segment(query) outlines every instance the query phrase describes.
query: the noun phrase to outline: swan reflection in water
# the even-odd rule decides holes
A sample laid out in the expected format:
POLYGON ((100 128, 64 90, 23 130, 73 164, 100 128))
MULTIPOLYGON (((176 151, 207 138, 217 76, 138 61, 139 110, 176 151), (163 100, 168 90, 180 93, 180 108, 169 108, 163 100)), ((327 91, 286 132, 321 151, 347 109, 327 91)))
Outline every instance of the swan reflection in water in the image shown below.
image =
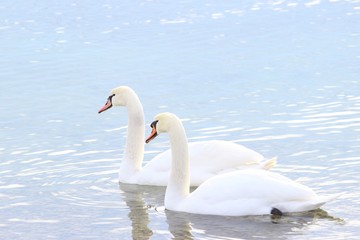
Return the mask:
POLYGON ((168 225, 168 229, 173 239, 180 240, 190 240, 198 237, 211 236, 220 239, 234 238, 249 239, 257 239, 261 238, 270 239, 287 239, 289 235, 302 235, 310 225, 314 224, 320 219, 325 219, 339 223, 345 222, 341 219, 330 216, 326 211, 319 209, 307 212, 295 213, 278 217, 267 215, 262 216, 230 217, 194 214, 165 210, 164 203, 165 187, 147 186, 120 183, 120 189, 124 200, 130 211, 128 216, 132 224, 132 239, 137 239, 141 240, 150 239, 155 233, 160 234, 158 229, 149 229, 150 219, 149 215, 150 211, 155 214, 158 219, 164 218, 168 225))
POLYGON ((216 239, 269 239, 288 239, 289 235, 302 235, 306 231, 307 227, 313 224, 319 219, 328 219, 343 223, 343 220, 332 217, 326 212, 320 209, 311 211, 276 217, 268 215, 260 216, 234 217, 230 217, 207 215, 191 214, 165 210, 167 221, 169 225, 169 230, 175 238, 172 239, 186 239, 191 240, 203 235, 216 237, 216 239), (197 237, 194 236, 195 233, 197 237))
POLYGON ((164 199, 164 195, 165 187, 149 186, 144 186, 140 185, 132 184, 119 183, 119 187, 122 193, 123 199, 128 207, 130 211, 128 216, 132 224, 132 238, 142 240, 148 239, 153 235, 153 231, 147 226, 150 222, 149 213, 148 214, 149 209, 153 207, 164 199))

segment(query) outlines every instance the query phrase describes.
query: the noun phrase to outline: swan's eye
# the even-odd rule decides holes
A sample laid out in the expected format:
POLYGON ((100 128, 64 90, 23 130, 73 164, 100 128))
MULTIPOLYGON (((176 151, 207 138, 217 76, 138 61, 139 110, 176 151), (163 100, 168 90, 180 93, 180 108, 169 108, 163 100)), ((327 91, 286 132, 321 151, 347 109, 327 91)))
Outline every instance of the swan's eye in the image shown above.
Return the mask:
POLYGON ((112 95, 108 97, 108 101, 110 101, 111 103, 113 96, 114 98, 115 94, 112 94, 112 95))
POLYGON ((156 123, 157 125, 158 120, 154 121, 153 121, 150 126, 152 128, 156 128, 156 123))

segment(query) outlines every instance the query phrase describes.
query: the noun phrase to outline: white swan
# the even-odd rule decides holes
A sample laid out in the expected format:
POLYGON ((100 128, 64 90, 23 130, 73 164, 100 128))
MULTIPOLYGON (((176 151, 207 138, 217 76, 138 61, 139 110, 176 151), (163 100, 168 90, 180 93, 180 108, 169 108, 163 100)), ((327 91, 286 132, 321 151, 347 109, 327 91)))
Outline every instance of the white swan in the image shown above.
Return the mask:
POLYGON ((218 175, 207 180, 191 193, 189 193, 189 168, 188 145, 185 131, 181 122, 174 114, 168 113, 163 113, 156 116, 154 121, 151 125, 152 131, 146 142, 150 141, 157 136, 157 133, 168 132, 172 151, 172 163, 171 172, 165 195, 165 208, 171 210, 199 214, 219 215, 230 216, 259 215, 274 213, 281 214, 284 212, 298 212, 311 210, 319 207, 337 196, 323 197, 318 196, 314 191, 279 174, 257 169, 246 169, 218 175))
MULTIPOLYGON (((105 111, 113 106, 125 106, 128 113, 128 120, 127 139, 124 154, 119 173, 119 181, 125 183, 148 185, 166 186, 168 181, 171 165, 171 153, 170 149, 156 156, 143 167, 145 129, 143 107, 136 93, 130 88, 126 86, 122 86, 112 90, 105 105, 99 111, 99 113, 105 111)), ((270 169, 276 162, 275 158, 264 161, 264 157, 258 153, 241 145, 225 141, 204 141, 189 144, 189 149, 191 161, 190 168, 191 182, 191 186, 197 186, 209 178, 218 174, 244 168, 255 168, 270 169)))

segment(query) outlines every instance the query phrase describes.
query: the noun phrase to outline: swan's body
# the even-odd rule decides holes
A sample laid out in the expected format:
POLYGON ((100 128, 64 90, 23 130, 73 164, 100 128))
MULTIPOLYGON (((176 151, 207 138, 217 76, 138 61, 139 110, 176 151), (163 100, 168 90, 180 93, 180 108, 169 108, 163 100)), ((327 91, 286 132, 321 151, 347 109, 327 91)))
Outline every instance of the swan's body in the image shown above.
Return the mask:
MULTIPOLYGON (((171 163, 171 153, 170 149, 156 156, 144 166, 142 166, 144 151, 145 125, 143 107, 137 95, 131 88, 123 86, 112 90, 107 102, 99 112, 100 113, 108 109, 113 106, 125 106, 128 113, 128 120, 127 139, 124 154, 119 173, 119 181, 125 183, 145 185, 149 185, 166 186, 169 178, 171 163)), ((209 178, 221 173, 247 168, 269 169, 276 164, 276 159, 265 160, 262 155, 252 150, 241 145, 226 141, 219 141, 214 140, 210 141, 195 142, 189 144, 189 152, 191 161, 190 166, 191 186, 197 186, 209 178)))
POLYGON ((165 207, 170 210, 192 213, 201 214, 232 216, 257 215, 270 214, 274 208, 282 212, 297 212, 306 211, 318 208, 337 196, 325 197, 320 197, 314 191, 279 174, 259 169, 250 169, 235 171, 218 175, 207 180, 191 193, 189 191, 189 162, 187 141, 185 131, 180 121, 175 115, 168 113, 164 113, 156 116, 152 125, 153 131, 147 141, 148 142, 161 132, 168 132, 172 151, 172 164, 170 177, 165 196, 165 207))

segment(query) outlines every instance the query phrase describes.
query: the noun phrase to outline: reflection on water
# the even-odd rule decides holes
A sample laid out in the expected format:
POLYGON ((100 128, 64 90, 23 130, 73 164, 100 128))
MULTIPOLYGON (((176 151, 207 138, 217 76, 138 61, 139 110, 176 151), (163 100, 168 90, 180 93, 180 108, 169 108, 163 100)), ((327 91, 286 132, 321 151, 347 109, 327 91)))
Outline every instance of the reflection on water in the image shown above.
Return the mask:
POLYGON ((155 214, 157 218, 165 218, 170 233, 173 239, 189 239, 197 239, 206 236, 216 236, 216 239, 288 239, 288 235, 295 236, 306 236, 306 230, 318 224, 319 221, 329 221, 341 225, 346 223, 343 219, 331 216, 325 211, 320 209, 308 212, 290 214, 280 217, 269 216, 230 217, 192 214, 165 210, 162 205, 164 196, 165 187, 154 187, 124 184, 120 184, 121 195, 126 204, 129 208, 129 212, 128 216, 131 222, 133 239, 151 239, 152 236, 157 237, 156 232, 159 233, 156 228, 152 229, 150 221, 150 214, 155 214), (155 203, 160 205, 151 205, 155 203))
MULTIPOLYGON (((169 230, 176 239, 196 239, 202 235, 211 236, 215 236, 219 239, 232 239, 236 238, 245 239, 287 239, 289 235, 302 235, 305 230, 319 219, 320 214, 316 212, 312 212, 289 216, 284 216, 275 220, 268 216, 236 217, 207 216, 173 212, 174 211, 166 211, 166 215, 169 226, 169 230)), ((326 214, 320 210, 323 219, 329 218, 326 214)))
MULTIPOLYGON (((149 239, 153 235, 153 231, 148 226, 150 222, 148 212, 148 208, 153 207, 147 204, 144 199, 145 191, 146 187, 145 186, 126 184, 120 183, 120 189, 122 192, 123 199, 126 203, 129 208, 129 212, 128 216, 131 221, 132 231, 132 238, 141 240, 144 239, 149 239)), ((160 196, 159 200, 163 196, 164 188, 159 188, 153 187, 151 194, 157 193, 155 189, 160 189, 160 194, 155 194, 160 196)))

